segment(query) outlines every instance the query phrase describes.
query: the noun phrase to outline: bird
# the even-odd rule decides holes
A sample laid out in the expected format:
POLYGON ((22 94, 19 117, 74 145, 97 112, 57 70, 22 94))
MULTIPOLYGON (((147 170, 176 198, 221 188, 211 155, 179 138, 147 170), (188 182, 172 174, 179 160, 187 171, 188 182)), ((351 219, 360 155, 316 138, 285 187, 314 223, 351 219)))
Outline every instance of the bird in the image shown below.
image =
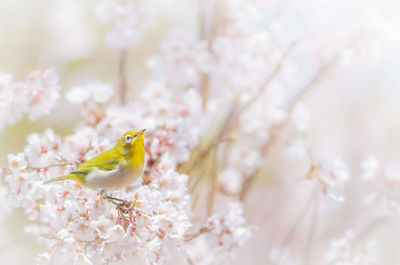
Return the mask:
POLYGON ((106 194, 106 191, 124 188, 134 182, 141 174, 143 169, 145 152, 143 135, 146 129, 140 130, 130 130, 123 134, 113 148, 112 148, 81 164, 73 171, 63 176, 47 180, 42 184, 47 184, 64 180, 73 180, 92 189, 100 191, 100 194, 106 194))

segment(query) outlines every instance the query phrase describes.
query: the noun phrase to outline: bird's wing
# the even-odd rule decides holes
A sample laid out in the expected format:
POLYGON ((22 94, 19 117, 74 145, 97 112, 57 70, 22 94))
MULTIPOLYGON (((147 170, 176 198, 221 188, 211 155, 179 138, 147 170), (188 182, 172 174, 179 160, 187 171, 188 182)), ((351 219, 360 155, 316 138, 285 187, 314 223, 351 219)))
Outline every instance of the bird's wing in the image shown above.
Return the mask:
POLYGON ((82 175, 86 176, 89 172, 95 169, 101 169, 99 170, 109 171, 114 169, 119 166, 120 160, 116 154, 110 150, 108 150, 95 157, 88 161, 82 164, 75 170, 70 173, 71 174, 82 175))

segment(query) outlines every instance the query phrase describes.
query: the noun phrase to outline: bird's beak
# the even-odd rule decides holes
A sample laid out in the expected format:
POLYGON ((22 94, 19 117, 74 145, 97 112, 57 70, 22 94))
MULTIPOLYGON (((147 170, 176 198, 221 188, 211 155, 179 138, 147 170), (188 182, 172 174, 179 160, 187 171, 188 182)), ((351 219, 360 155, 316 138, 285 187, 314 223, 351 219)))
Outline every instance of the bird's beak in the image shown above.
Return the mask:
POLYGON ((139 131, 139 135, 143 135, 146 129, 143 129, 139 131))

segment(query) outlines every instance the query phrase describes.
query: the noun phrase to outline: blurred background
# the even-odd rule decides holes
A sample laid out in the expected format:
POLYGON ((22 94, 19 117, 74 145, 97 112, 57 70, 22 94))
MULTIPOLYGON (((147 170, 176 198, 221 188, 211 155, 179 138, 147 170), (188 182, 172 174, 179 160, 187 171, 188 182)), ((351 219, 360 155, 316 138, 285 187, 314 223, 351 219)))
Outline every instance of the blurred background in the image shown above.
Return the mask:
MULTIPOLYGON (((370 14, 381 18, 382 25, 369 39, 375 51, 349 63, 344 62, 338 67, 334 67, 307 95, 302 102, 309 114, 309 126, 307 137, 315 157, 330 157, 340 155, 348 164, 351 174, 350 180, 345 190, 346 201, 339 214, 329 215, 330 207, 323 210, 329 212, 318 220, 316 246, 322 253, 327 245, 327 239, 342 235, 348 225, 356 223, 365 210, 361 204, 367 188, 360 182, 361 164, 371 153, 387 164, 400 162, 400 118, 400 79, 398 71, 400 67, 400 2, 395 0, 345 1, 279 0, 254 0, 262 9, 265 21, 269 21, 279 13, 281 20, 275 21, 275 27, 283 27, 287 36, 295 35, 300 31, 310 33, 310 38, 320 35, 326 36, 305 49, 325 52, 336 49, 338 40, 345 39, 354 34, 353 27, 375 28, 375 24, 360 19, 370 14), (316 16, 317 20, 309 19, 316 16)), ((53 67, 59 72, 63 92, 77 85, 97 80, 116 84, 119 53, 103 44, 107 27, 97 22, 95 11, 98 1, 94 0, 0 0, 0 71, 12 74, 16 80, 22 80, 32 70, 53 67)), ((304 165, 293 159, 285 159, 285 141, 280 141, 265 161, 263 178, 258 181, 248 199, 246 213, 249 223, 255 226, 255 235, 239 249, 235 264, 265 264, 270 258, 270 250, 282 241, 280 230, 289 225, 300 209, 292 209, 290 201, 294 191, 285 189, 282 183, 305 172, 304 165), (262 211, 256 211, 260 201, 274 201, 276 205, 262 211), (286 213, 286 219, 274 214, 278 205, 286 213)), ((160 43, 166 36, 166 29, 179 27, 197 36, 196 16, 186 10, 186 3, 176 0, 164 0, 153 3, 158 18, 155 26, 148 30, 139 44, 129 49, 127 68, 127 80, 131 87, 130 96, 142 88, 150 73, 145 63, 152 55, 160 53, 160 43)), ((16 153, 23 149, 26 136, 33 132, 43 132, 45 128, 51 127, 60 135, 70 134, 80 117, 79 110, 62 99, 49 116, 31 122, 26 118, 0 131, 0 165, 7 164, 7 153, 16 153)), ((32 264, 43 247, 35 239, 24 236, 23 227, 27 222, 22 213, 17 210, 7 219, 0 236, 0 258, 6 264, 32 264)), ((396 265, 400 259, 399 244, 400 230, 395 218, 370 229, 380 243, 381 258, 380 264, 396 265)), ((294 253, 301 252, 301 238, 292 244, 294 253)), ((304 69, 293 67, 297 75, 302 75, 304 69)), ((313 224, 305 220, 305 227, 313 224)), ((307 56, 303 55, 302 60, 307 61, 307 56)), ((117 94, 112 101, 117 102, 117 94)), ((282 264, 298 264, 288 262, 282 264)))

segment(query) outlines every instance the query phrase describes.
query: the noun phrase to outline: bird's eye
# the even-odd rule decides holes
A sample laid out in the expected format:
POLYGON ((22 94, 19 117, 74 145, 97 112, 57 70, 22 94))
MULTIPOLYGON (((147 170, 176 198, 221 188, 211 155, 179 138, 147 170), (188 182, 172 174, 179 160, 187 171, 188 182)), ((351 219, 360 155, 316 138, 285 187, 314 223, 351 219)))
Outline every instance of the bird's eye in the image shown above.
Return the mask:
POLYGON ((126 137, 125 135, 125 142, 129 144, 129 142, 130 144, 133 138, 131 135, 127 135, 126 137))

